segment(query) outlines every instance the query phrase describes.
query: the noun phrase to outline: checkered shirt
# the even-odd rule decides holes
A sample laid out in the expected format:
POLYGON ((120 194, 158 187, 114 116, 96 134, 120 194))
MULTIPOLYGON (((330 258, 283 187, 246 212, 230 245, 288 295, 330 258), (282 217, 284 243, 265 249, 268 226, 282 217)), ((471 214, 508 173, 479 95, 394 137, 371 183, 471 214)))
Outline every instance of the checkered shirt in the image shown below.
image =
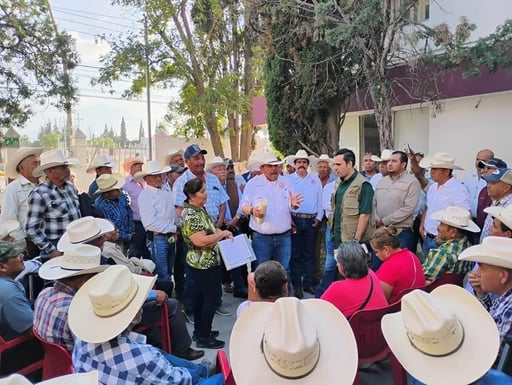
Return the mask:
POLYGON ((162 384, 185 385, 192 385, 192 377, 187 369, 172 366, 159 349, 157 349, 150 345, 146 344, 146 337, 137 333, 124 331, 121 335, 101 344, 87 343, 77 338, 72 355, 72 359, 75 372, 88 372, 92 370, 99 370, 99 384, 110 385, 114 384, 119 385, 145 384, 158 385, 162 384))
POLYGON ((69 352, 72 352, 74 345, 74 338, 69 328, 67 320, 68 310, 76 290, 66 285, 61 282, 57 281, 54 286, 44 289, 37 297, 34 308, 34 326, 38 334, 51 343, 55 343, 66 347, 69 352))
POLYGON ((487 309, 496 323, 499 332, 501 345, 500 348, 500 354, 497 356, 500 357, 505 340, 512 341, 512 289, 502 296, 494 296, 486 295, 480 300, 487 309))
POLYGON ((68 224, 81 217, 77 190, 71 182, 66 182, 63 189, 59 188, 48 179, 35 188, 31 193, 29 197, 29 209, 26 230, 27 236, 42 250, 48 254, 56 249, 52 244, 57 242, 64 233, 68 224))
POLYGON ((134 223, 133 212, 130 206, 130 200, 128 195, 123 189, 117 200, 109 200, 102 194, 95 199, 95 207, 104 214, 105 218, 113 222, 116 227, 119 231, 119 239, 126 242, 130 242, 134 228, 134 223))

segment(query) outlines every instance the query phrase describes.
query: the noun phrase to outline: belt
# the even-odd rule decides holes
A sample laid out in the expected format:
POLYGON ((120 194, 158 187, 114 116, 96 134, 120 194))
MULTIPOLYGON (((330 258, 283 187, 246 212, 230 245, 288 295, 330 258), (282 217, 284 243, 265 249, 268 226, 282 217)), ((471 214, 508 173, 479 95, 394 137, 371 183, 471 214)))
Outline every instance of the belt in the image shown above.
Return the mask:
POLYGON ((290 233, 291 230, 288 230, 282 233, 274 234, 265 234, 258 232, 254 230, 253 231, 254 233, 258 233, 259 235, 268 236, 278 236, 285 235, 289 233, 290 233))
POLYGON ((429 233, 426 233, 426 237, 431 239, 435 239, 436 237, 437 236, 429 233))
POLYGON ((167 233, 161 233, 149 231, 146 232, 149 234, 155 236, 162 236, 169 237, 174 235, 176 234, 171 232, 167 233))
POLYGON ((295 213, 291 213, 292 217, 295 217, 303 219, 311 219, 316 218, 317 215, 315 214, 296 213, 295 213))

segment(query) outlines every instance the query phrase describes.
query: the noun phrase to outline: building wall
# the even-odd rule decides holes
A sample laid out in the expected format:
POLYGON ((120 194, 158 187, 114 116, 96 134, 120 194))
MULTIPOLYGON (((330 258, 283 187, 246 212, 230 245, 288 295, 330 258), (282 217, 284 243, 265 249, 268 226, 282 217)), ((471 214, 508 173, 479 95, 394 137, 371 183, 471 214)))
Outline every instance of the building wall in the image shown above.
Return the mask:
POLYGON ((349 148, 354 151, 356 156, 356 160, 359 159, 360 153, 360 138, 359 119, 359 115, 353 114, 347 114, 343 125, 341 129, 340 135, 339 148, 349 148))
POLYGON ((394 127, 394 138, 395 142, 394 149, 399 150, 403 150, 408 143, 413 151, 427 153, 429 148, 429 130, 430 108, 428 107, 417 107, 415 108, 409 107, 394 111, 393 115, 394 127))

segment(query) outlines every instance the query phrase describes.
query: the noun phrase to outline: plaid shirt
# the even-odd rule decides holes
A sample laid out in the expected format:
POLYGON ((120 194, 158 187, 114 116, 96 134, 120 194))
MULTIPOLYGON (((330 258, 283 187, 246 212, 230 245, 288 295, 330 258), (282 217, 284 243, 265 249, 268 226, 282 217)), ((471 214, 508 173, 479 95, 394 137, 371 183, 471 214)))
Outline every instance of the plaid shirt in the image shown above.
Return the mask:
POLYGON ((501 344, 500 351, 497 361, 501 355, 501 351, 506 340, 512 341, 512 289, 502 296, 491 296, 487 294, 482 298, 480 300, 484 306, 485 306, 496 323, 499 332, 501 344))
POLYGON ((473 268, 473 262, 457 260, 459 254, 465 249, 471 246, 471 244, 465 235, 459 238, 442 242, 438 248, 430 250, 423 264, 423 268, 426 281, 433 281, 440 278, 445 273, 465 274, 473 268))
POLYGON ((69 328, 67 320, 68 318, 68 310, 76 290, 56 280, 53 286, 45 289, 39 294, 36 300, 34 310, 34 326, 39 335, 49 342, 58 344, 66 347, 69 352, 72 352, 74 345, 74 338, 69 328))
POLYGON ((113 384, 120 385, 145 384, 158 385, 162 384, 185 385, 192 385, 192 377, 187 369, 173 366, 165 357, 160 350, 146 343, 146 337, 137 333, 130 332, 126 330, 117 337, 101 344, 89 343, 77 339, 72 355, 72 359, 75 372, 88 372, 92 370, 99 370, 99 384, 109 385, 113 384))
POLYGON ((109 200, 102 194, 95 199, 95 208, 102 212, 106 219, 110 220, 119 230, 119 239, 126 242, 130 242, 134 228, 134 223, 133 212, 130 206, 130 200, 128 194, 123 190, 121 190, 121 194, 117 200, 109 200))
POLYGON ((27 236, 42 250, 48 254, 57 249, 54 245, 64 233, 68 224, 81 217, 77 190, 71 182, 66 182, 63 189, 59 188, 48 179, 35 188, 29 196, 29 209, 26 230, 27 236))

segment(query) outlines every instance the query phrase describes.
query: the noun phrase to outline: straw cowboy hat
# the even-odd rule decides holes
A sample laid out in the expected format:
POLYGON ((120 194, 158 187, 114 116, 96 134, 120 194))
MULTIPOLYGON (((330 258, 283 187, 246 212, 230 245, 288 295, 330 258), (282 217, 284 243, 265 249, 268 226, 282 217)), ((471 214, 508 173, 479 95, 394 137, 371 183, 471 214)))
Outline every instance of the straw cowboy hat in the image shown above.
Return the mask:
POLYGON ((463 168, 455 164, 455 160, 454 156, 448 153, 443 152, 439 152, 432 155, 428 155, 423 158, 419 163, 420 167, 425 168, 437 168, 457 170, 464 170, 463 168))
POLYGON ((263 165, 282 165, 283 161, 278 158, 274 152, 264 152, 258 156, 258 160, 260 164, 260 166, 263 165))
MULTIPOLYGON (((78 373, 52 378, 52 379, 37 383, 36 385, 71 385, 69 384, 78 385, 98 385, 99 375, 98 371, 93 371, 86 373, 78 373)), ((19 374, 13 374, 8 377, 0 379, 0 385, 32 385, 32 382, 27 379, 19 374)))
POLYGON ((484 209, 484 212, 488 213, 488 214, 497 219, 506 226, 510 229, 512 229, 512 205, 510 205, 506 207, 500 206, 491 206, 484 209))
POLYGON ((33 174, 34 177, 39 177, 43 175, 45 170, 53 167, 64 166, 70 166, 71 164, 68 159, 64 156, 64 153, 60 150, 57 149, 43 152, 40 155, 40 165, 34 169, 33 174))
POLYGON ((58 250, 65 251, 71 248, 75 245, 89 242, 101 236, 106 233, 113 231, 115 228, 111 222, 105 219, 99 218, 95 218, 91 216, 86 216, 73 221, 67 225, 66 230, 58 242, 57 245, 58 250))
POLYGON ((288 159, 292 166, 295 166, 295 163, 297 159, 306 159, 308 162, 310 164, 316 160, 317 159, 313 156, 309 156, 305 150, 301 149, 300 151, 299 149, 295 155, 291 155, 287 158, 290 158, 288 159))
POLYGON ((512 238, 499 237, 495 236, 489 236, 484 238, 481 244, 472 246, 466 249, 459 255, 458 259, 461 261, 470 261, 488 264, 490 265, 502 267, 508 269, 512 269, 512 238))
POLYGON ((255 302, 241 314, 233 328, 229 347, 231 364, 235 380, 238 385, 267 384, 277 385, 286 384, 318 384, 327 385, 331 384, 344 385, 352 384, 357 370, 358 354, 354 335, 348 322, 341 312, 328 302, 318 299, 299 300, 292 297, 278 298, 275 303, 263 302, 255 302))
POLYGON ((134 175, 134 179, 138 182, 142 182, 145 176, 150 175, 158 175, 166 173, 170 171, 170 167, 166 166, 162 167, 159 163, 158 161, 154 160, 146 163, 142 166, 142 170, 134 175))
POLYGON ((12 236, 11 233, 21 230, 20 224, 17 220, 13 219, 9 219, 1 222, 0 223, 0 240, 2 240, 8 236, 12 236))
POLYGON ((328 166, 332 166, 333 162, 333 158, 332 160, 327 154, 322 154, 317 158, 315 158, 315 162, 318 166, 318 163, 322 162, 326 162, 330 165, 328 166))
POLYGON ((27 157, 32 156, 39 157, 44 149, 41 147, 20 147, 8 160, 5 167, 5 172, 8 178, 13 179, 18 178, 19 174, 17 168, 20 163, 27 157))
POLYGON ((144 157, 129 157, 125 159, 123 163, 123 168, 126 173, 130 173, 131 167, 135 164, 144 164, 146 161, 144 157))
POLYGON ((105 193, 106 192, 122 188, 124 184, 124 179, 121 175, 107 174, 101 174, 96 180, 98 188, 95 192, 95 194, 105 193))
POLYGON ((109 265, 100 265, 101 259, 101 251, 97 246, 82 244, 73 247, 65 251, 63 256, 53 258, 44 263, 39 269, 38 273, 42 279, 51 281, 87 274, 94 274, 105 270, 109 265))
POLYGON ((87 173, 94 173, 97 168, 102 167, 106 167, 113 168, 115 167, 117 163, 113 157, 105 155, 101 155, 94 159, 94 160, 88 167, 86 170, 87 173))
POLYGON ((163 160, 163 164, 165 165, 169 165, 171 162, 171 158, 176 155, 179 154, 183 156, 184 152, 184 150, 183 149, 179 149, 171 148, 164 157, 163 160))
POLYGON ((255 172, 260 170, 261 163, 259 159, 259 158, 261 154, 259 153, 257 154, 255 154, 251 155, 249 159, 248 158, 247 166, 246 166, 249 172, 255 172))
POLYGON ((225 165, 227 168, 229 161, 228 161, 221 157, 217 156, 213 158, 211 162, 207 163, 205 168, 207 172, 208 171, 209 171, 215 167, 221 165, 225 165))
POLYGON ((389 161, 394 150, 388 149, 384 149, 382 152, 380 157, 373 155, 371 156, 371 160, 375 161, 376 162, 389 161))
POLYGON ((491 367, 498 353, 500 342, 498 330, 492 317, 474 296, 462 288, 454 285, 446 284, 435 289, 429 294, 420 290, 415 290, 403 297, 401 311, 384 316, 381 323, 383 334, 390 348, 407 372, 420 381, 430 385, 467 385, 482 377, 491 367))
POLYGON ((471 220, 471 216, 470 212, 466 209, 458 207, 452 206, 448 206, 445 210, 441 210, 433 213, 430 218, 434 220, 438 220, 450 226, 455 227, 459 229, 464 230, 475 233, 479 232, 480 228, 471 220))
POLYGON ((120 265, 112 265, 86 282, 75 295, 69 307, 68 321, 71 331, 81 340, 91 343, 103 343, 117 336, 127 328, 141 308, 153 286, 156 281, 156 276, 152 277, 132 274, 126 266, 120 265))

